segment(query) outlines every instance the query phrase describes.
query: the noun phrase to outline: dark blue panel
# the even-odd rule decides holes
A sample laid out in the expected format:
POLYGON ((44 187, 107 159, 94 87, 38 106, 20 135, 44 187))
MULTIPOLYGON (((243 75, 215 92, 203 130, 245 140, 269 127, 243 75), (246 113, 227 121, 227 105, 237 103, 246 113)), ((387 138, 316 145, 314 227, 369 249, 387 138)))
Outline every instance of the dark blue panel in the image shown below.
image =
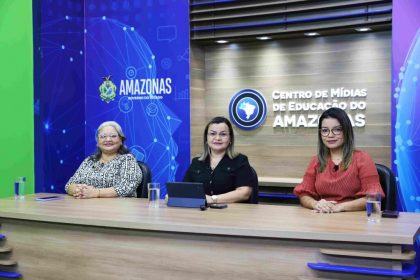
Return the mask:
POLYGON ((257 195, 260 197, 277 198, 284 198, 295 199, 298 197, 292 194, 276 193, 265 193, 261 192, 257 195))
POLYGON ((0 271, 0 277, 9 278, 19 278, 23 276, 20 273, 16 272, 0 271))
POLYGON ((203 206, 205 207, 206 205, 206 201, 205 199, 195 198, 187 198, 173 197, 169 197, 168 200, 167 205, 171 207, 178 207, 195 208, 199 208, 203 206))
POLYGON ((64 1, 37 0, 33 2, 34 12, 34 83, 35 145, 35 192, 62 192, 66 182, 78 166, 84 157, 84 123, 85 119, 84 92, 84 38, 83 34, 84 16, 83 1, 79 0, 64 1))
POLYGON ((396 270, 376 268, 364 267, 360 267, 341 265, 337 265, 326 263, 307 263, 308 267, 315 270, 328 271, 348 273, 359 274, 374 275, 383 276, 404 277, 408 277, 413 276, 416 269, 416 266, 412 264, 407 264, 403 265, 403 270, 396 270))

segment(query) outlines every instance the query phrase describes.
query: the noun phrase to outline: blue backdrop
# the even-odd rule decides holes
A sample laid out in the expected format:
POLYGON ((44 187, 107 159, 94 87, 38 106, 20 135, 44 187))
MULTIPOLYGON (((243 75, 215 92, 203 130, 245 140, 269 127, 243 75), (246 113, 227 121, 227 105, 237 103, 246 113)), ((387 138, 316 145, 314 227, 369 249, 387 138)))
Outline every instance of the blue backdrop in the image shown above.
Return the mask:
POLYGON ((420 212, 420 136, 419 132, 420 112, 418 109, 420 105, 420 11, 420 6, 418 1, 412 0, 407 1, 395 1, 393 5, 393 37, 392 44, 393 48, 392 79, 393 95, 392 102, 393 146, 394 151, 393 156, 393 168, 398 177, 400 188, 400 199, 402 210, 420 212))
POLYGON ((127 137, 127 145, 138 160, 146 161, 151 168, 154 181, 163 183, 162 196, 165 192, 164 182, 182 179, 190 160, 189 53, 189 9, 187 0, 174 0, 146 1, 132 0, 118 1, 114 0, 50 1, 34 1, 35 23, 35 81, 40 85, 35 94, 36 134, 35 152, 36 162, 36 192, 47 191, 62 192, 66 182, 85 157, 95 151, 95 131, 99 124, 108 120, 114 120, 120 123, 127 137))
POLYGON ((127 136, 127 145, 138 160, 146 161, 152 169, 153 181, 164 183, 181 179, 189 164, 190 148, 189 66, 189 24, 188 1, 103 1, 92 0, 86 2, 86 22, 85 26, 86 50, 86 141, 87 153, 94 150, 96 144, 93 136, 99 124, 107 120, 114 120, 121 124, 127 136))
MULTIPOLYGON (((420 124, 420 40, 420 6, 418 0, 408 0, 404 1, 393 1, 392 60, 392 124, 393 170, 397 177, 399 185, 399 196, 400 208, 405 211, 416 212, 420 212, 420 124)), ((420 277, 420 237, 415 244, 417 253, 416 262, 418 268, 416 276, 420 277)))

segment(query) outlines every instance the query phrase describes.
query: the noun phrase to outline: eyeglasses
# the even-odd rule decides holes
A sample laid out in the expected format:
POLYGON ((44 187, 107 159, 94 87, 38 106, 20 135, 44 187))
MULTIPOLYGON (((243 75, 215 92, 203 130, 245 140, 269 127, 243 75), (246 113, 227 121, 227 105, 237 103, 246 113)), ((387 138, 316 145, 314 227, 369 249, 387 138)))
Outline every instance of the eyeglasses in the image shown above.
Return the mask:
POLYGON ((221 138, 225 138, 229 137, 229 134, 224 132, 219 133, 219 134, 215 132, 209 132, 207 135, 212 138, 216 138, 218 136, 221 138))
POLYGON ((108 138, 108 137, 112 139, 113 140, 117 139, 120 136, 117 134, 102 134, 98 135, 98 136, 100 140, 104 140, 108 138))
POLYGON ((342 134, 343 130, 342 127, 335 127, 331 129, 323 127, 323 128, 320 129, 320 134, 325 137, 329 136, 329 135, 331 131, 333 135, 338 135, 342 134))

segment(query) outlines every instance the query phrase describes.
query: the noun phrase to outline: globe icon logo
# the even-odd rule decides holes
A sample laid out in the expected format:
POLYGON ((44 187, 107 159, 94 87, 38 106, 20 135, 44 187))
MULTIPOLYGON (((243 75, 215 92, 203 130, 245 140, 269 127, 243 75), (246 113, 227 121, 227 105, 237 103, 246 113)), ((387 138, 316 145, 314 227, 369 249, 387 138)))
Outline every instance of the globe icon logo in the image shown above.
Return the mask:
POLYGON ((252 130, 260 127, 266 118, 267 107, 266 102, 262 94, 255 90, 251 89, 243 89, 235 94, 232 98, 229 105, 229 113, 231 121, 235 125, 239 128, 245 130, 252 130))
POLYGON ((245 97, 239 101, 236 110, 238 115, 240 119, 246 122, 250 122, 254 120, 258 115, 258 104, 254 99, 249 97, 245 97))

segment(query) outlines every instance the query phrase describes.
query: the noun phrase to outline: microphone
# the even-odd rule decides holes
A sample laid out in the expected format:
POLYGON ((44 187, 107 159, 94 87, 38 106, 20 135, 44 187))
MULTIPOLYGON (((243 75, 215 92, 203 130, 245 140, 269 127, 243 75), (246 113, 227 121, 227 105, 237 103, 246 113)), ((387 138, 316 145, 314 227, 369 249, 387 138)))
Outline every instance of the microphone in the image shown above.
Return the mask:
POLYGON ((334 168, 333 168, 335 172, 338 171, 339 167, 339 165, 334 165, 334 168))

